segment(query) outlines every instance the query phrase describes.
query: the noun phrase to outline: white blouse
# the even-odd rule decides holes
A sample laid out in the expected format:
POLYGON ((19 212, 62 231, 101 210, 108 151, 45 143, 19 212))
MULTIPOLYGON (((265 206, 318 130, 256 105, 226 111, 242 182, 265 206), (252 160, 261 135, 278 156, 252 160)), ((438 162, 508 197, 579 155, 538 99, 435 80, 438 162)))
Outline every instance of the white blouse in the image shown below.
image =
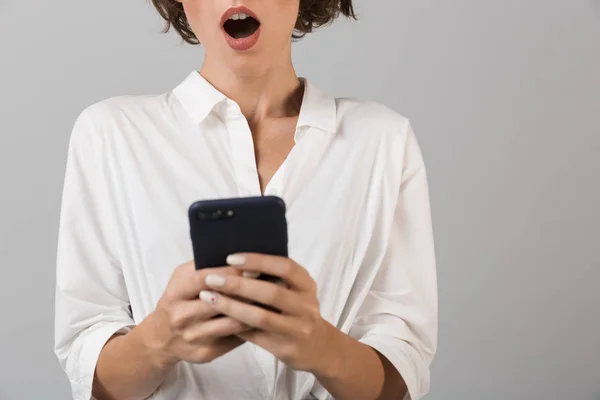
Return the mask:
MULTIPOLYGON (((260 195, 252 135, 239 106, 211 85, 195 70, 175 90, 159 95, 110 98, 85 109, 77 119, 70 139, 60 219, 57 262, 55 352, 70 381, 75 400, 90 400, 95 366, 102 347, 116 331, 127 332, 153 311, 175 267, 193 258, 186 210, 195 200, 260 195)), ((317 283, 322 316, 345 333, 378 350, 390 360, 406 381, 411 399, 416 400, 428 391, 430 382, 429 367, 437 346, 437 292, 435 262, 427 179, 421 152, 408 120, 378 103, 332 98, 304 79, 305 92, 295 134, 295 146, 266 188, 266 194, 281 196, 287 205, 290 257, 306 268, 317 283)), ((249 342, 206 365, 178 363, 152 399, 233 399, 264 400, 276 389, 278 400, 326 399, 331 397, 310 373, 291 370, 280 364, 274 381, 274 356, 249 342)))

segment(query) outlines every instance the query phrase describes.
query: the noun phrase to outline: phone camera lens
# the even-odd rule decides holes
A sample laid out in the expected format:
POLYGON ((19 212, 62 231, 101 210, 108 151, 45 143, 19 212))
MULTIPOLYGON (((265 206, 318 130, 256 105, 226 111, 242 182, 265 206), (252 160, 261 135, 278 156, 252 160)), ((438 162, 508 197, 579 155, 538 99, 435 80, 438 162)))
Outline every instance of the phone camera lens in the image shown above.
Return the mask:
POLYGON ((231 218, 235 215, 235 211, 233 210, 213 210, 215 211, 203 212, 199 212, 197 213, 197 217, 198 219, 203 221, 214 220, 220 220, 224 219, 231 218))

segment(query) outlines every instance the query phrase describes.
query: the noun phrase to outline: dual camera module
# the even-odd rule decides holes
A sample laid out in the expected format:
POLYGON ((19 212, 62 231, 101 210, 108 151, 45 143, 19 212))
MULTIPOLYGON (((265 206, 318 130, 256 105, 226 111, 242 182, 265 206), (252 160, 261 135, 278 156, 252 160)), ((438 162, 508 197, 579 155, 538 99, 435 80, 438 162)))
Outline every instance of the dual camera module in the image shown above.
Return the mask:
POLYGON ((235 212, 232 210, 223 210, 219 209, 217 210, 208 212, 204 211, 198 212, 197 215, 198 219, 205 221, 229 219, 235 216, 235 212))

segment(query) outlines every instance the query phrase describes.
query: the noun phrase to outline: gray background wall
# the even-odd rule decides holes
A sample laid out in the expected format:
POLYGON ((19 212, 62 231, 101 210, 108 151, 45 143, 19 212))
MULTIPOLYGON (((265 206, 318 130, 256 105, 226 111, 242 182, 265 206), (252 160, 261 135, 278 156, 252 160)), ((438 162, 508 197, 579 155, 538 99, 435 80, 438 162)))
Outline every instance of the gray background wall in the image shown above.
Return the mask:
MULTIPOLYGON (((340 22, 294 45, 298 72, 336 95, 369 98, 383 102, 412 119, 428 165, 438 258, 440 306, 440 349, 433 365, 433 386, 429 399, 600 399, 600 242, 600 2, 596 0, 469 0, 437 1, 359 0, 360 23, 340 22)), ((55 242, 67 142, 74 119, 85 106, 112 95, 164 92, 201 64, 202 50, 182 45, 175 35, 160 35, 160 22, 145 0, 61 1, 0 1, 0 322, 0 399, 67 399, 70 391, 52 352, 55 242)))

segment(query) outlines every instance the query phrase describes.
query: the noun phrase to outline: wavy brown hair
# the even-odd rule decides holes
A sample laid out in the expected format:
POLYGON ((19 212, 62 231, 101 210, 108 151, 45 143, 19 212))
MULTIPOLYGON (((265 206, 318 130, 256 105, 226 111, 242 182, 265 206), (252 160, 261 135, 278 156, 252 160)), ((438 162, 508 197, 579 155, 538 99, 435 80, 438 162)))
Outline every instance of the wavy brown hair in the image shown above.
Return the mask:
MULTIPOLYGON (((341 14, 350 18, 356 19, 356 14, 351 0, 300 0, 299 14, 295 26, 294 39, 298 39, 313 31, 316 28, 329 24, 341 14)), ((175 0, 152 0, 152 2, 165 22, 164 33, 168 32, 172 28, 178 32, 185 42, 195 45, 200 43, 188 22, 182 4, 175 0)))

